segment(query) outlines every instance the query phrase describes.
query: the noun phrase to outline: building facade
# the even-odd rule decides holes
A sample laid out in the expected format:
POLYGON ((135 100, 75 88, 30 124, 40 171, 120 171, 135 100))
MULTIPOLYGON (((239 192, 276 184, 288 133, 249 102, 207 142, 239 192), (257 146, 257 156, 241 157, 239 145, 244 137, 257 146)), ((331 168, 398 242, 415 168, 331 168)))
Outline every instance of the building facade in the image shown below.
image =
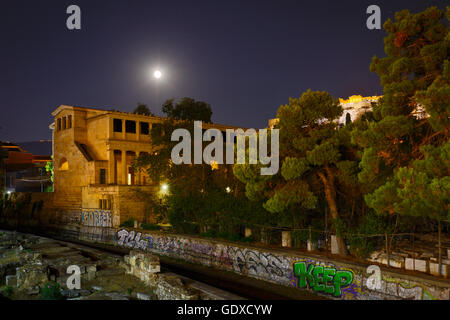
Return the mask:
POLYGON ((0 145, 6 156, 3 160, 2 164, 4 173, 3 174, 4 181, 3 181, 5 192, 9 193, 16 192, 42 192, 51 186, 50 175, 46 170, 46 164, 52 160, 50 155, 36 155, 23 149, 20 145, 8 142, 4 142, 0 145))

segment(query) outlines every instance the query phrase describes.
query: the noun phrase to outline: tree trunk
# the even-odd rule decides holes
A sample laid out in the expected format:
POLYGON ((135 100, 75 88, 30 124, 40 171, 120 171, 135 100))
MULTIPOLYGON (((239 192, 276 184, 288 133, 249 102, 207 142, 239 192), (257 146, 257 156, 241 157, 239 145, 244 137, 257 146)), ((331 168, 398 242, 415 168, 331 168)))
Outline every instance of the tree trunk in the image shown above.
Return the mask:
MULTIPOLYGON (((338 219, 339 217, 336 201, 336 192, 334 182, 334 176, 331 171, 330 167, 325 167, 327 174, 320 172, 318 174, 324 185, 325 196, 329 209, 332 219, 338 219)), ((348 255, 347 247, 346 247, 344 239, 340 235, 335 238, 337 239, 338 251, 340 255, 348 255)))

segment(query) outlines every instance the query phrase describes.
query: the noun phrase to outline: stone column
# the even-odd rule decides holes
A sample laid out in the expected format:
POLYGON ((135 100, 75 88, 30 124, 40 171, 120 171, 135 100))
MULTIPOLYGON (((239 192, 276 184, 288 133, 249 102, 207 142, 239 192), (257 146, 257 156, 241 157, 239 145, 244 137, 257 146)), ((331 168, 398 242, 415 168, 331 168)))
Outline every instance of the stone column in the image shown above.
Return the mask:
POLYGON ((108 137, 106 138, 111 139, 112 139, 114 134, 113 128, 114 126, 113 121, 113 117, 111 117, 109 118, 108 127, 108 137))
MULTIPOLYGON (((142 179, 141 181, 142 175, 141 171, 142 169, 140 168, 136 170, 135 175, 135 184, 140 185, 142 185, 142 179)), ((141 153, 142 152, 136 152, 136 157, 139 157, 141 153)))
POLYGON ((122 154, 121 161, 121 167, 122 175, 121 173, 122 179, 122 184, 127 185, 127 179, 128 175, 127 168, 126 154, 126 150, 121 150, 122 154))
POLYGON ((124 119, 120 120, 122 121, 122 136, 123 140, 126 140, 126 125, 125 127, 126 120, 124 119))
POLYGON ((115 160, 114 151, 115 150, 111 149, 109 150, 108 151, 108 183, 110 184, 114 184, 115 182, 115 160))

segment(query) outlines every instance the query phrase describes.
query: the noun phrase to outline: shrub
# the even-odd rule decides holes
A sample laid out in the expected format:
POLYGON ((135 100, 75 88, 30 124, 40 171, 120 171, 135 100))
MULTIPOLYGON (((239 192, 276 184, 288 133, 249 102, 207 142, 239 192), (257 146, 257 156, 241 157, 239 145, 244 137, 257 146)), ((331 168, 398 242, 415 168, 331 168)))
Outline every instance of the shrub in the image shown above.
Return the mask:
POLYGON ((51 282, 47 282, 44 286, 40 288, 40 292, 42 300, 61 300, 62 298, 61 289, 59 284, 57 283, 51 282))
POLYGON ((162 228, 159 225, 155 224, 141 224, 141 228, 147 230, 159 230, 162 228))
POLYGON ((133 228, 134 226, 134 220, 131 218, 129 219, 121 224, 120 223, 120 227, 126 227, 133 228))
POLYGON ((14 289, 10 286, 6 286, 3 290, 3 292, 6 296, 10 296, 12 294, 13 290, 14 289))

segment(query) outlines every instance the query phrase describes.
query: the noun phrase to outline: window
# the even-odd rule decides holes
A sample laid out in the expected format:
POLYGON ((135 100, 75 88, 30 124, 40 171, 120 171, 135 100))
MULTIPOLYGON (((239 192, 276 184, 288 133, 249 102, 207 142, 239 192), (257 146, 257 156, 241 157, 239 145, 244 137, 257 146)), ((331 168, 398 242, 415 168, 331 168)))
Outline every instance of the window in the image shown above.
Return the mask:
POLYGON ((140 133, 146 135, 150 134, 149 133, 149 123, 145 122, 140 122, 140 133))
POLYGON ((106 184, 106 169, 100 169, 100 184, 106 184))
POLYGON ((61 129, 61 118, 58 118, 57 121, 57 131, 60 131, 61 129))
POLYGON ((126 119, 125 125, 127 134, 128 133, 136 133, 136 123, 135 121, 127 120, 126 119))
POLYGON ((114 132, 122 132, 122 120, 120 119, 113 119, 113 128, 114 132))
POLYGON ((68 128, 72 128, 72 117, 70 114, 68 117, 68 122, 67 126, 68 128))
POLYGON ((67 128, 66 123, 66 117, 63 117, 62 122, 62 128, 63 130, 67 128))

